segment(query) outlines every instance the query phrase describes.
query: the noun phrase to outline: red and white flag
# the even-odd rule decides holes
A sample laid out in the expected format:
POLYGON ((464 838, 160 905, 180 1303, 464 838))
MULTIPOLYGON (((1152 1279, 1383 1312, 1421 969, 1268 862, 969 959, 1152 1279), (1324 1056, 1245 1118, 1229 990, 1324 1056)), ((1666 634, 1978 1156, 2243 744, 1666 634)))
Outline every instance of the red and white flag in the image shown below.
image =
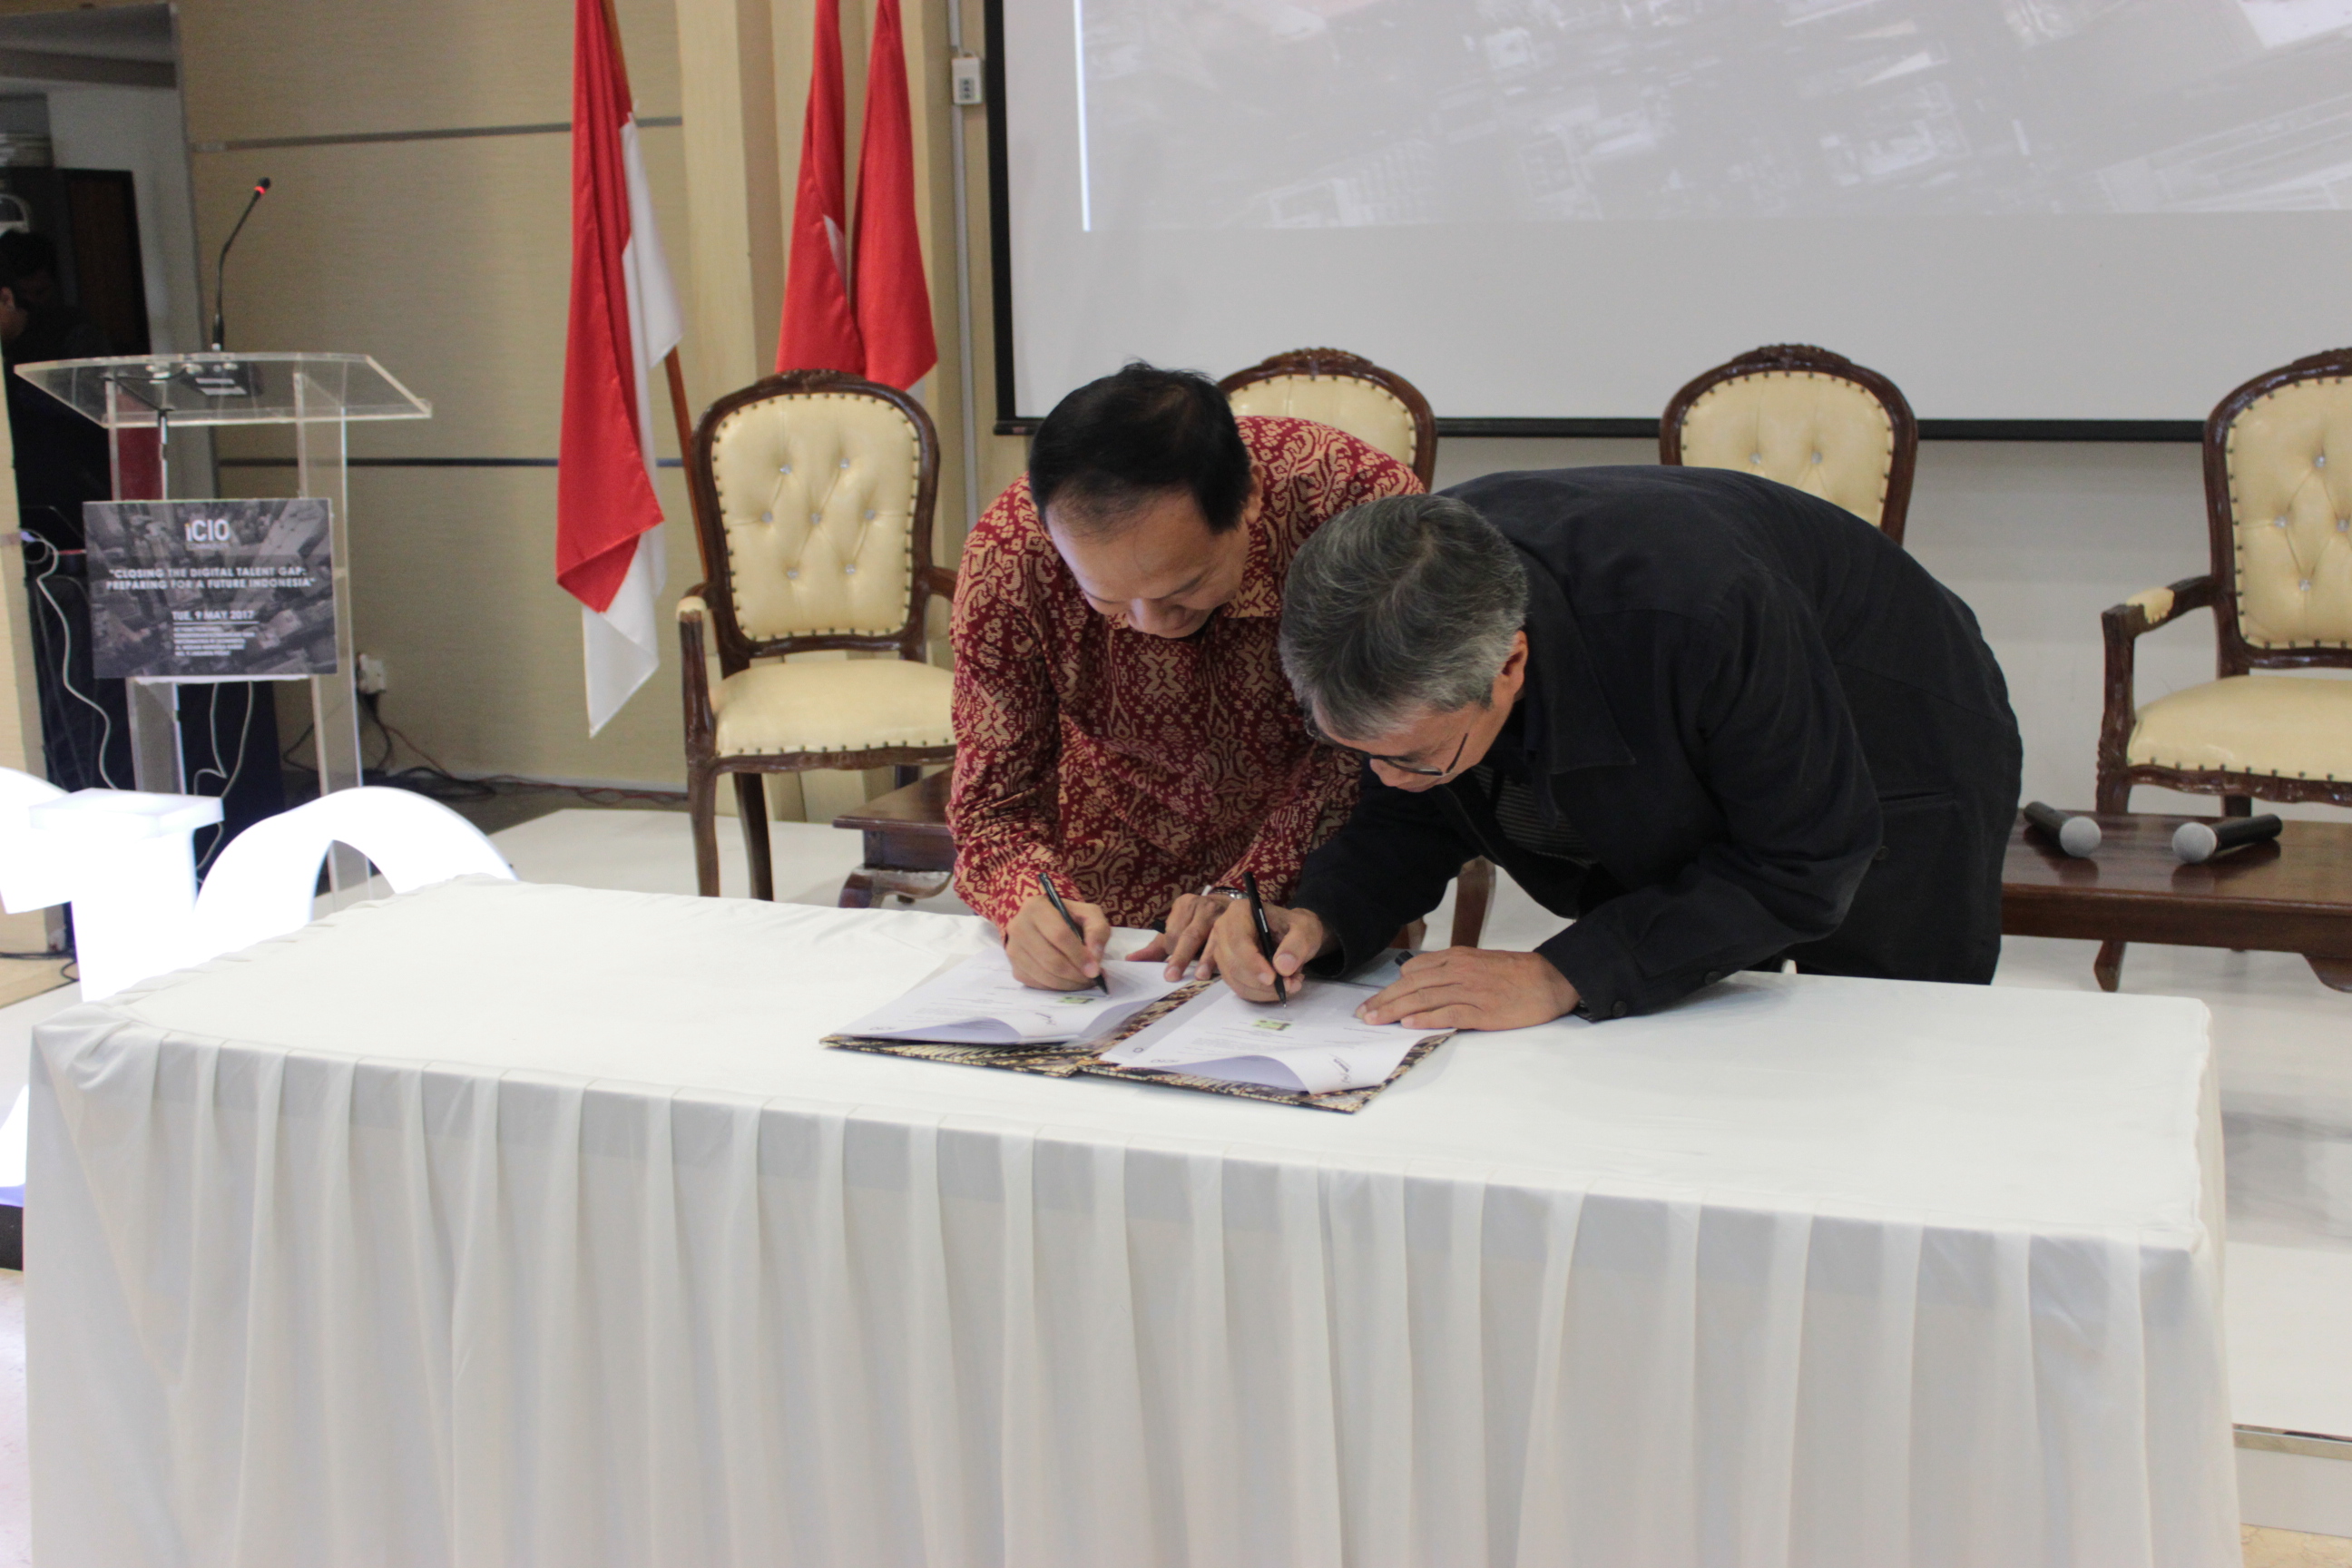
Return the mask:
POLYGON ((845 98, 838 0, 816 0, 812 73, 789 250, 786 287, 776 363, 776 370, 829 369, 864 375, 867 361, 849 295, 850 268, 846 230, 845 98))
POLYGON ((911 120, 898 0, 878 0, 874 24, 856 198, 855 303, 867 379, 908 390, 937 363, 938 355, 916 216, 911 120))
POLYGON ((596 733, 658 667, 657 601, 666 582, 661 510, 656 495, 651 372, 682 339, 682 318, 651 209, 625 71, 605 0, 576 0, 573 123, 573 261, 565 365, 558 488, 557 581, 582 604, 590 732, 596 733))

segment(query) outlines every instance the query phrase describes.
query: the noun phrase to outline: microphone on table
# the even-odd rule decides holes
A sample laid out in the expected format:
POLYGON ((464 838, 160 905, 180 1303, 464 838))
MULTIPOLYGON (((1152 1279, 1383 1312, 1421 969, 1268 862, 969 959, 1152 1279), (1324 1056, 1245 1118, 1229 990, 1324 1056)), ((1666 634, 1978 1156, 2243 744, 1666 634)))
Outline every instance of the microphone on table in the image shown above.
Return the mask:
POLYGON ((2098 848, 2102 840, 2102 832, 2097 823, 2087 816, 2068 816, 2043 803, 2036 801, 2026 804, 2022 809, 2026 819, 2072 858, 2087 858, 2098 848))
POLYGON ((2192 821, 2182 824, 2173 836, 2172 847, 2177 858, 2185 864, 2200 864, 2221 854, 2240 847, 2277 838, 2283 830, 2283 821, 2276 814, 2268 814, 2249 818, 2226 819, 2218 824, 2192 821))
POLYGON ((221 249, 216 265, 215 306, 212 325, 211 348, 215 353, 225 351, 225 269, 227 254, 259 200, 271 189, 272 181, 265 176, 255 184, 247 204, 221 249))

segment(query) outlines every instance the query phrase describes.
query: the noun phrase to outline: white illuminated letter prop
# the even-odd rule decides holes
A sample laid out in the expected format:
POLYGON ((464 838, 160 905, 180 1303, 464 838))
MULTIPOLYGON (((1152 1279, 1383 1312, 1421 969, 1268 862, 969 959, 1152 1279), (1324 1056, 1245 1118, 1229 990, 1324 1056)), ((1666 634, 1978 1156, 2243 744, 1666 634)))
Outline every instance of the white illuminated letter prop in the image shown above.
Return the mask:
MULTIPOLYGON (((372 862, 397 894, 467 874, 513 880, 513 872, 487 837, 449 808, 405 791, 372 786, 338 792, 251 826, 222 851, 197 893, 194 831, 222 820, 218 799, 100 790, 67 793, 21 772, 0 768, 0 907, 17 914, 63 902, 71 903, 82 1000, 98 1000, 147 978, 291 932, 311 921, 319 870, 331 843, 347 843, 372 862)), ((0 1195, 15 1197, 23 1182, 26 1100, 22 1092, 0 1131, 0 1195)))
POLYGON ((82 997, 92 1000, 208 955, 191 952, 191 914, 196 893, 193 834, 221 820, 220 802, 211 798, 90 789, 31 806, 26 815, 36 836, 46 838, 61 858, 73 913, 82 997))
POLYGON ((446 806, 402 789, 366 787, 338 792, 251 826, 222 851, 194 903, 194 924, 205 958, 293 931, 310 922, 316 878, 330 846, 338 840, 360 851, 398 894, 469 873, 513 880, 513 872, 487 837, 446 806))
POLYGON ((217 799, 100 790, 67 794, 25 773, 0 768, 0 904, 15 914, 60 902, 72 903, 82 999, 98 1000, 147 978, 292 931, 310 922, 317 873, 331 843, 346 842, 373 863, 396 894, 469 873, 512 880, 513 873, 485 836, 447 807, 402 790, 371 787, 337 792, 250 826, 223 850, 197 894, 193 832, 221 819, 217 799))

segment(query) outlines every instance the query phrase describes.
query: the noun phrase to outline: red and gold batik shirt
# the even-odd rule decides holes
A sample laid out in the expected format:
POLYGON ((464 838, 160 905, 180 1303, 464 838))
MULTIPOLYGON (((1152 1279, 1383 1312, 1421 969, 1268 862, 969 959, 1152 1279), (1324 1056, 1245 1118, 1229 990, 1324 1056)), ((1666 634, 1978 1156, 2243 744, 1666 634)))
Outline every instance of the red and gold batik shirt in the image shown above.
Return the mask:
POLYGON ((955 770, 949 814, 957 847, 956 887, 971 909, 1003 925, 1049 871, 1065 894, 1099 904, 1117 925, 1150 926, 1164 919, 1175 896, 1255 872, 1269 900, 1287 900, 1305 854, 1334 832, 1355 803, 1358 764, 1346 754, 1310 741, 1276 652, 1282 589, 1292 557, 1316 527, 1357 504, 1420 489, 1410 468, 1331 427, 1289 418, 1241 418, 1262 496, 1239 591, 1197 634, 1177 640, 1129 630, 1090 606, 1048 537, 1022 478, 980 519, 961 556, 953 613, 955 770))

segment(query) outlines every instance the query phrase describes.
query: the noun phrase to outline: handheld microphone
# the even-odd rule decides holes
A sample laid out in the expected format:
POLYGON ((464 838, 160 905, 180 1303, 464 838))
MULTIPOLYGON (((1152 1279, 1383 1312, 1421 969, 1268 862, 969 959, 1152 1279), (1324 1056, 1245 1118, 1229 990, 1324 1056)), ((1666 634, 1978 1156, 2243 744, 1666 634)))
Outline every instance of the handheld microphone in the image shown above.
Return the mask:
POLYGON ((216 263, 215 306, 212 325, 211 348, 215 353, 225 351, 225 269, 227 254, 257 203, 271 188, 272 181, 265 176, 255 184, 247 205, 222 247, 216 263))
POLYGON ((2273 813, 2250 818, 2228 819, 2214 825, 2193 821, 2182 824, 2172 839, 2172 848, 2179 860, 2185 864, 2199 864, 2235 848, 2278 838, 2283 829, 2283 820, 2273 813))
POLYGON ((2068 816, 2043 803, 2036 801, 2026 804, 2022 809, 2029 823, 2055 843, 2070 857, 2087 858, 2099 848, 2103 833, 2095 821, 2085 816, 2068 816))

